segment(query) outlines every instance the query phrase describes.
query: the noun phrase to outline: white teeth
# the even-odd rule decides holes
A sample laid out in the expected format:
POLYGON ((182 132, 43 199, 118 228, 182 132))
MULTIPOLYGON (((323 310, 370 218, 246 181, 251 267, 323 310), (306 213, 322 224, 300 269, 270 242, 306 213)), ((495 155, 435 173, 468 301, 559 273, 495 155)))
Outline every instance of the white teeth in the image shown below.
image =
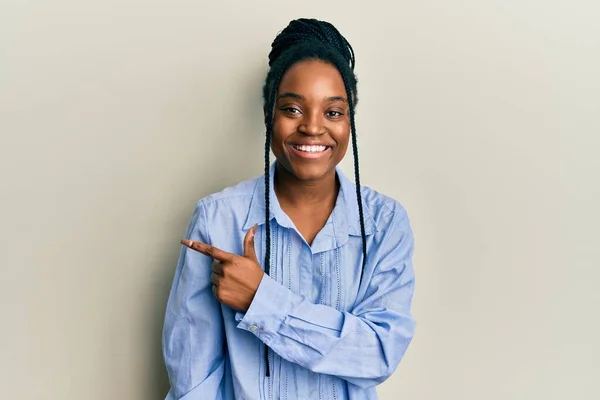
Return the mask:
POLYGON ((322 152, 326 150, 328 146, 316 145, 309 145, 311 146, 305 145, 294 145, 294 148, 301 151, 308 152, 322 152))

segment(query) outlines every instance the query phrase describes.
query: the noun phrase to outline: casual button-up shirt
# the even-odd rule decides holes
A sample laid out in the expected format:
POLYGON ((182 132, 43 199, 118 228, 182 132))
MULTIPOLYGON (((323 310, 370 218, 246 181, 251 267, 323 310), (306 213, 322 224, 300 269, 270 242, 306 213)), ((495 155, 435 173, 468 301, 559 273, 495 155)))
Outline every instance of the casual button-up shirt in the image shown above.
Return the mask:
MULTIPOLYGON (((325 225, 309 245, 280 206, 273 188, 274 164, 270 184, 271 275, 264 275, 248 310, 242 314, 218 302, 213 293, 210 280, 212 259, 186 247, 182 247, 167 307, 163 336, 163 350, 171 387, 166 400, 250 400, 293 399, 312 400, 377 399, 375 387, 395 371, 412 338, 415 326, 410 310, 414 286, 414 275, 412 262, 413 238, 406 211, 398 202, 366 187, 361 188, 367 249, 366 264, 363 271, 362 242, 355 186, 337 169, 340 188, 334 208, 325 225), (265 346, 269 348, 270 377, 266 376, 265 346)), ((264 260, 265 234, 264 176, 244 182, 198 201, 185 238, 206 243, 231 253, 243 254, 243 239, 247 231, 256 224, 255 249, 259 260, 264 260)))

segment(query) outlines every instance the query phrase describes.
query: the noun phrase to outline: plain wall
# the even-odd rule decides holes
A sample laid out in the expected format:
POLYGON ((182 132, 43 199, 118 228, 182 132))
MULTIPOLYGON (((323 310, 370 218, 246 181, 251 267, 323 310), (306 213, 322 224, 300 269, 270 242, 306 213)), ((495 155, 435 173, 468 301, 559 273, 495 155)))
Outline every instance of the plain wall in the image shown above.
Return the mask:
MULTIPOLYGON (((1 1, 0 13, 0 356, 1 399, 162 399, 169 389, 160 349, 164 311, 182 237, 197 199, 262 172, 263 127, 260 92, 271 40, 293 17, 315 17, 333 22, 355 47, 359 82, 358 131, 363 183, 399 200, 407 208, 415 231, 417 287, 413 309, 418 322, 416 336, 397 373, 379 388, 382 400, 599 399, 599 278, 598 224, 599 184, 600 3, 593 1, 305 1, 299 2, 237 1, 1 1)), ((351 174, 351 156, 342 165, 351 174)))

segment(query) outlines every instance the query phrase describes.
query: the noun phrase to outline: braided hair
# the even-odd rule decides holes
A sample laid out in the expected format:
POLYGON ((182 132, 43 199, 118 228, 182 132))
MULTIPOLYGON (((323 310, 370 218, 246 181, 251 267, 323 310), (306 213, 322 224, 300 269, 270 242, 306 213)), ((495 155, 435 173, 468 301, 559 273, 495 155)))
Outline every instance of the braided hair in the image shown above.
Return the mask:
MULTIPOLYGON (((270 199, 270 163, 271 139, 273 132, 274 109, 279 86, 284 75, 290 67, 302 61, 311 60, 320 60, 335 66, 342 78, 347 95, 354 162, 354 172, 361 233, 363 258, 362 265, 364 270, 367 253, 362 199, 361 192, 357 141, 354 115, 357 101, 357 80, 354 73, 355 61, 354 52, 350 44, 332 24, 324 21, 303 18, 291 21, 288 26, 277 35, 272 44, 272 48, 269 54, 269 70, 263 88, 264 110, 266 133, 264 161, 265 161, 265 212, 266 244, 264 265, 265 273, 270 274, 271 258, 270 199)), ((268 352, 268 347, 265 352, 266 362, 266 375, 270 376, 268 352)), ((358 282, 362 277, 362 271, 358 282)))

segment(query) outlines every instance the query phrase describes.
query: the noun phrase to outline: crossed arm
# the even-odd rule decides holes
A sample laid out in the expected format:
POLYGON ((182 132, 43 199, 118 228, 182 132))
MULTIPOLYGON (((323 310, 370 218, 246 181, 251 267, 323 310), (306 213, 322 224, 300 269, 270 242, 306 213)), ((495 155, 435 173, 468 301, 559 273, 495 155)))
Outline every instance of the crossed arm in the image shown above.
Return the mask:
POLYGON ((393 373, 404 354, 412 338, 415 326, 410 311, 414 285, 414 274, 412 265, 413 239, 405 212, 395 214, 377 253, 369 256, 374 258, 365 286, 358 291, 362 299, 351 312, 343 312, 324 305, 315 304, 281 285, 263 273, 250 246, 253 240, 254 228, 248 232, 244 241, 244 254, 239 256, 208 245, 207 223, 202 202, 199 202, 185 239, 168 305, 163 340, 164 353, 172 389, 169 398, 184 400, 222 398, 220 384, 224 369, 222 352, 223 330, 219 301, 237 310, 238 329, 248 330, 283 358, 315 372, 334 375, 361 387, 372 387, 382 382, 393 373), (221 265, 212 263, 217 259, 221 265))

